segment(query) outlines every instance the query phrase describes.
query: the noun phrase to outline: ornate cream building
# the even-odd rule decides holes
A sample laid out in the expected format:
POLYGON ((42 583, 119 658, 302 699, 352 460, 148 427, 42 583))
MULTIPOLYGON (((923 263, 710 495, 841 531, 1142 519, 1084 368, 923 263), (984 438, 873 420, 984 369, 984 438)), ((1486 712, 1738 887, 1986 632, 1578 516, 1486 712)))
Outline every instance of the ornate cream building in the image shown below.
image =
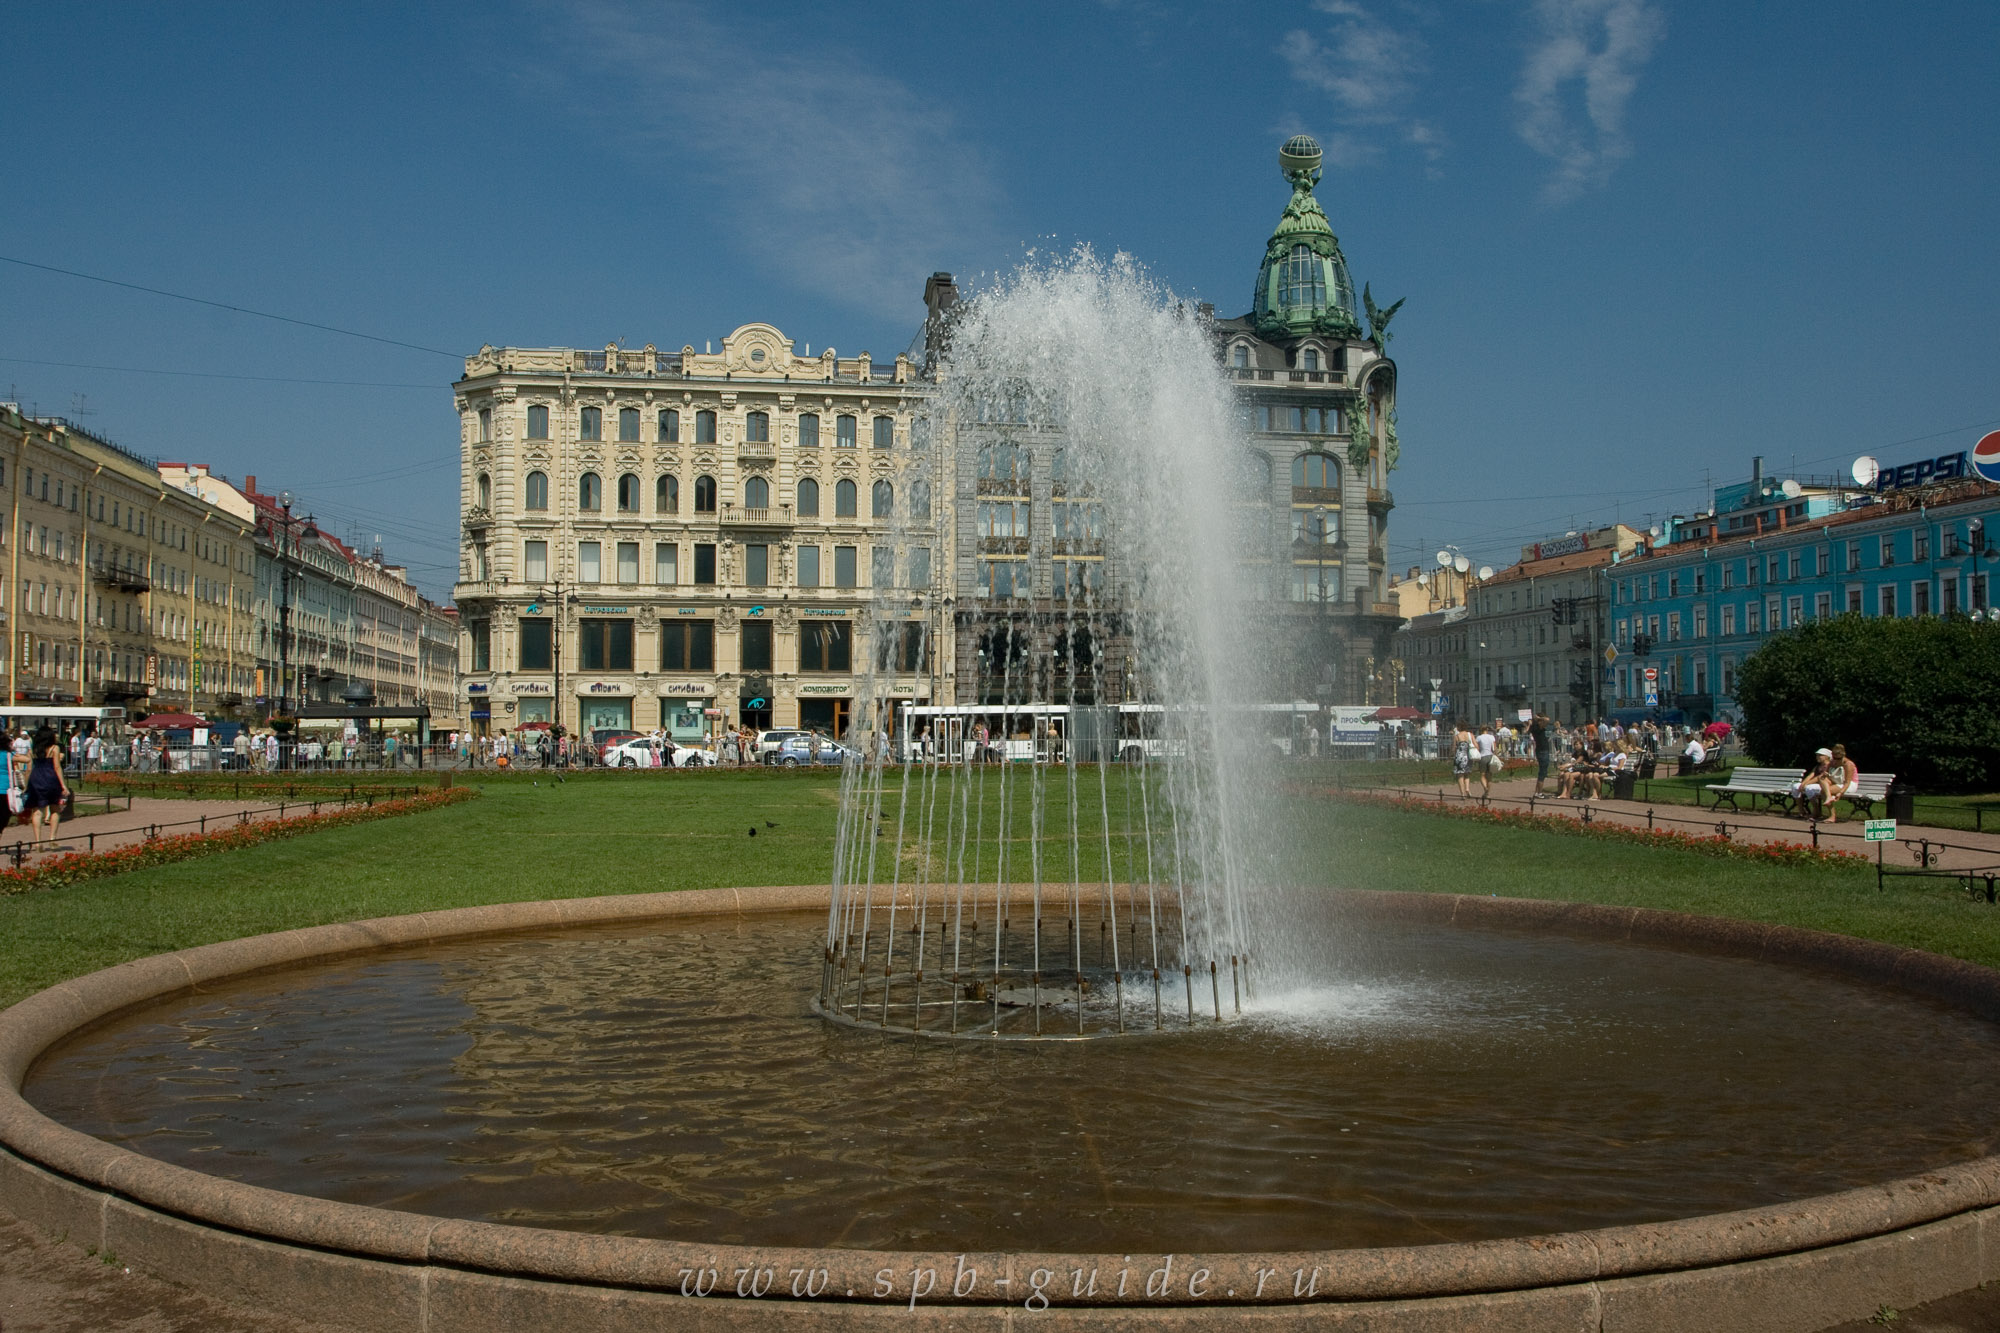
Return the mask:
MULTIPOLYGON (((718 723, 846 729, 868 646, 901 642, 891 624, 931 613, 936 600, 931 552, 898 523, 922 383, 905 356, 882 362, 800 347, 770 324, 746 324, 706 350, 481 348, 454 389, 461 424, 463 557, 455 598, 462 617, 466 697, 476 729, 501 731, 539 720, 574 730, 663 727, 681 739, 699 736, 718 723)), ((940 663, 891 653, 896 696, 929 699, 940 663)))

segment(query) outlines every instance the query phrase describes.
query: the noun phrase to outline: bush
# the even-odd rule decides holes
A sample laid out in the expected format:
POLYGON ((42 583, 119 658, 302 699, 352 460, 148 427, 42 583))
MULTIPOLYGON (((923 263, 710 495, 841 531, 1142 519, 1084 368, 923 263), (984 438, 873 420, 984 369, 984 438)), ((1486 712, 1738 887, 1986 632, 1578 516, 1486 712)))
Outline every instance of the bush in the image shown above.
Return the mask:
POLYGON ((1894 772, 1923 791, 1938 793, 2000 789, 2000 625, 1972 622, 1962 617, 1874 618, 1851 614, 1807 624, 1772 637, 1738 669, 1736 697, 1743 711, 1742 737, 1747 751, 1767 766, 1808 766, 1815 749, 1841 742, 1862 772, 1894 772))

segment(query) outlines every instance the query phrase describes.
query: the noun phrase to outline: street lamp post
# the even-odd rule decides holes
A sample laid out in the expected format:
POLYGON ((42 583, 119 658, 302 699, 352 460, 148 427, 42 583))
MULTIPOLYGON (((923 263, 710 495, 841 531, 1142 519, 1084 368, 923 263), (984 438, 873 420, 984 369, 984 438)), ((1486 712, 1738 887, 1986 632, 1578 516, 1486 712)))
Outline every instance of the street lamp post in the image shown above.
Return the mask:
POLYGON ((281 493, 279 500, 282 513, 282 525, 279 544, 279 562, 281 577, 281 597, 278 634, 279 662, 277 700, 277 715, 282 716, 289 714, 288 703, 290 619, 290 545, 293 497, 288 490, 281 493))

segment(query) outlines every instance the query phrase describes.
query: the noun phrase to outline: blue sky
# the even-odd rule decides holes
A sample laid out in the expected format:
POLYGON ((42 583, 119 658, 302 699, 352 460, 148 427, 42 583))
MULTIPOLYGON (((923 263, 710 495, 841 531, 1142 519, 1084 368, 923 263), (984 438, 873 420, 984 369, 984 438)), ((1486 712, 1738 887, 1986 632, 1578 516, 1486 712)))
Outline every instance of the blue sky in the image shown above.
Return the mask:
MULTIPOLYGON (((483 344, 680 347, 761 319, 818 348, 893 356, 915 333, 924 275, 945 268, 974 283, 1036 249, 1082 243, 1135 254, 1178 291, 1239 315, 1285 197, 1274 149, 1289 132, 1313 132, 1330 150, 1321 195, 1356 274, 1382 301, 1409 298, 1395 325, 1403 454, 1391 557, 1405 567, 1449 541, 1500 565, 1523 543, 1579 524, 1692 510, 1762 453, 1774 472, 1829 473, 1866 451, 1890 462, 1964 447, 2000 422, 2000 103, 1991 95, 2000 6, 1577 0, 1020 4, 710 7, 649 4, 10 6, 0 20, 11 80, 0 113, 7 153, 0 254, 464 355, 483 344)), ((457 542, 452 357, 296 327, 0 261, 0 390, 143 451, 294 489, 336 533, 375 536, 435 594, 448 590, 457 542)))

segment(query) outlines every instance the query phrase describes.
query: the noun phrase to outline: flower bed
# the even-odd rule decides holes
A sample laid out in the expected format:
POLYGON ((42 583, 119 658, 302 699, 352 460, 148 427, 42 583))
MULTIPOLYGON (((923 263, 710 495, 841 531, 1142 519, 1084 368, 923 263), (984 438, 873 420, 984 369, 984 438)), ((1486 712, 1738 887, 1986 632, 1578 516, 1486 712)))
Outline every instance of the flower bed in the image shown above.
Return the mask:
POLYGON ((1702 834, 1641 827, 1599 818, 1588 822, 1565 815, 1496 809, 1469 803, 1453 804, 1382 791, 1320 788, 1314 794, 1337 800, 1369 804, 1435 816, 1463 819, 1504 827, 1527 829, 1647 846, 1676 848, 1709 855, 1766 864, 1825 866, 1863 866, 1871 864, 1866 856, 1854 852, 1814 848, 1807 844, 1787 841, 1739 842, 1721 834, 1702 834))
POLYGON ((470 788, 456 787, 399 799, 350 805, 338 810, 256 822, 239 823, 205 833, 175 834, 101 852, 65 854, 21 869, 0 871, 0 895, 15 895, 42 888, 73 884, 148 867, 186 860, 330 829, 429 810, 475 798, 478 794, 470 788))

